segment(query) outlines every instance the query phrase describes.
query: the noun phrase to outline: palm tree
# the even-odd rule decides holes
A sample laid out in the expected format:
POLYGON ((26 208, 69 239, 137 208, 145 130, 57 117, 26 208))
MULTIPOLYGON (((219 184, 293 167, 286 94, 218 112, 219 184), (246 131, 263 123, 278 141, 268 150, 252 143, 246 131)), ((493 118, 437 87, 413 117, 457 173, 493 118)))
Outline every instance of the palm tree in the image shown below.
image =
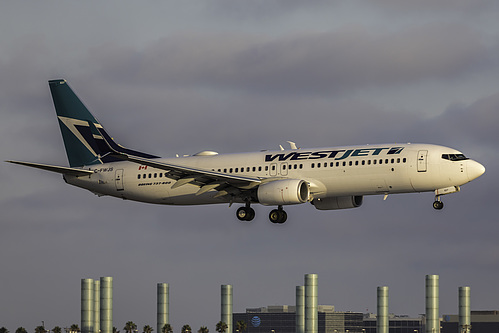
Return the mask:
POLYGON ((54 333, 61 333, 62 331, 61 327, 57 326, 53 328, 52 331, 54 333))
POLYGON ((201 326, 199 330, 198 329, 198 333, 209 333, 209 329, 205 326, 201 326))
POLYGON ((113 325, 113 333, 120 333, 120 330, 119 330, 115 327, 113 325))
POLYGON ((225 333, 228 327, 228 326, 225 322, 219 321, 216 325, 216 331, 220 333, 225 333))
POLYGON ((162 327, 161 332, 162 333, 173 333, 173 329, 171 325, 170 324, 166 324, 162 327))
POLYGON ((237 321, 236 324, 236 329, 239 333, 243 333, 247 328, 247 324, 246 322, 241 320, 242 321, 237 321))
POLYGON ((137 325, 132 321, 128 321, 123 329, 128 333, 134 333, 137 329, 137 325))
POLYGON ((45 333, 45 329, 44 326, 37 326, 35 329, 35 333, 45 333))
POLYGON ((152 333, 153 329, 154 330, 151 326, 147 325, 146 324, 143 328, 143 333, 152 333))
POLYGON ((181 330, 181 333, 191 333, 192 331, 191 327, 189 327, 191 326, 187 324, 183 326, 181 330))
POLYGON ((27 333, 26 329, 24 327, 20 327, 16 329, 15 333, 27 333))
POLYGON ((1 327, 0 329, 0 333, 9 333, 9 330, 5 327, 1 327))
POLYGON ((72 324, 70 327, 70 332, 80 332, 80 329, 78 325, 76 324, 72 324))

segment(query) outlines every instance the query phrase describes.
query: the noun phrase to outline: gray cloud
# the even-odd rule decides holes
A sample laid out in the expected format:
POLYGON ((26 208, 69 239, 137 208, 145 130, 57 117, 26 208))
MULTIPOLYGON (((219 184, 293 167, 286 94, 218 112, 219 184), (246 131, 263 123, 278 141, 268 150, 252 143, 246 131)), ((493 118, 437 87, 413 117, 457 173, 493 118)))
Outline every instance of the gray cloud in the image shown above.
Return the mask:
POLYGON ((138 80, 143 83, 167 85, 179 87, 194 86, 210 89, 234 89, 264 93, 305 94, 338 94, 367 87, 391 86, 420 83, 432 80, 447 82, 475 73, 481 73, 494 62, 493 51, 486 43, 481 42, 478 34, 464 25, 458 24, 437 24, 380 36, 362 27, 351 26, 338 31, 323 33, 308 33, 269 40, 265 38, 249 35, 245 36, 230 34, 204 35, 200 34, 180 35, 164 38, 141 50, 136 50, 109 45, 100 47, 96 50, 96 60, 100 62, 103 71, 118 80, 138 80))

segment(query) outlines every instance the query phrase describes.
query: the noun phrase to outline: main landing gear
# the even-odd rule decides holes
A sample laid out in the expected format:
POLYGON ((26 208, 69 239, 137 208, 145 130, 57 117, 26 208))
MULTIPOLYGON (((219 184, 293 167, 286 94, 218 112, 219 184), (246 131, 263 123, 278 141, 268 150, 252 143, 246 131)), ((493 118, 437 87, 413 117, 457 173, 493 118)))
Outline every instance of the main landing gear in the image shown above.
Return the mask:
POLYGON ((241 221, 249 221, 253 220, 255 216, 255 212, 253 208, 251 208, 249 202, 245 204, 247 205, 246 206, 238 208, 236 212, 236 214, 237 218, 241 221))
MULTIPOLYGON (((249 221, 253 220, 255 216, 255 212, 253 208, 251 208, 249 203, 246 203, 246 205, 237 209, 236 214, 237 218, 241 221, 249 221)), ((287 219, 287 213, 283 209, 281 205, 276 209, 272 210, 269 215, 269 218, 272 223, 283 224, 287 219)))
POLYGON ((287 218, 287 213, 283 210, 281 205, 279 205, 277 209, 272 210, 269 215, 269 218, 272 223, 282 224, 286 222, 287 218))

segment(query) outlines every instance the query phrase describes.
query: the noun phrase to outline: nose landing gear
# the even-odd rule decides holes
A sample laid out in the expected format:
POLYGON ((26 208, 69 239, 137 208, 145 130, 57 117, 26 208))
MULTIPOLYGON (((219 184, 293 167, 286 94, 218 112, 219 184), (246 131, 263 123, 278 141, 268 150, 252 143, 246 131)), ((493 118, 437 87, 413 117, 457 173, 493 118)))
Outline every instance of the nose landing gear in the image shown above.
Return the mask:
POLYGON ((440 199, 440 195, 436 195, 438 196, 435 196, 435 201, 433 203, 433 208, 437 210, 441 210, 444 206, 443 202, 440 199))
POLYGON ((433 208, 437 210, 441 210, 444 206, 443 202, 439 200, 435 200, 433 203, 433 208))

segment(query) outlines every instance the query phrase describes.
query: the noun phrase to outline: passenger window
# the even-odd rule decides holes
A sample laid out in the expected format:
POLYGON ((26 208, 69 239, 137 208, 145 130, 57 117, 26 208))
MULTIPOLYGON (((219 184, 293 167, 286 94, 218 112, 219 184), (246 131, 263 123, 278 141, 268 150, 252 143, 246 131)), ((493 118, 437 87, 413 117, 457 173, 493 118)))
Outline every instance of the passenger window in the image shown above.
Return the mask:
POLYGON ((352 166, 352 161, 349 161, 349 166, 352 166))
POLYGON ((385 159, 385 164, 388 164, 389 162, 389 160, 387 159, 385 159))
POLYGON ((312 163, 311 166, 311 168, 314 168, 315 167, 315 163, 312 163))
POLYGON ((303 169, 303 164, 300 164, 299 167, 301 169, 303 169))
POLYGON ((286 164, 283 164, 282 167, 283 170, 286 170, 286 164))
POLYGON ((154 173, 154 178, 157 178, 157 173, 154 173))
POLYGON ((229 173, 232 173, 233 171, 233 169, 231 167, 229 170, 229 173))
POLYGON ((382 164, 383 162, 383 160, 381 158, 379 161, 379 164, 382 164))
POLYGON ((268 166, 265 166, 265 171, 268 171, 268 166))
POLYGON ((225 167, 224 172, 225 173, 227 173, 227 169, 225 167))
POLYGON ((238 171, 238 168, 235 168, 235 173, 239 172, 238 171))
MULTIPOLYGON (((250 172, 250 167, 247 167, 247 172, 250 172)), ((254 171, 254 170, 253 169, 253 171, 254 171)))
POLYGON ((346 166, 346 162, 345 161, 341 164, 344 166, 346 166))
POLYGON ((138 179, 142 178, 141 177, 140 173, 139 175, 138 173, 138 179))
POLYGON ((365 160, 362 160, 362 163, 360 164, 365 165, 365 160))
POLYGON ((371 165, 371 160, 368 160, 367 163, 369 165, 371 165))
POLYGON ((152 174, 150 174, 152 173, 148 174, 148 178, 152 178, 152 174))
POLYGON ((400 158, 397 158, 397 163, 400 163, 400 158))
POLYGON ((355 161, 355 165, 358 166, 359 164, 359 162, 357 161, 355 161))
POLYGON ((391 162, 392 164, 396 162, 395 161, 394 159, 391 159, 391 162))
POLYGON ((260 165, 258 168, 258 171, 262 171, 262 167, 260 165))
POLYGON ((341 162, 336 162, 336 167, 339 167, 340 163, 341 162))
POLYGON ((334 167, 334 162, 330 162, 330 167, 334 167))
POLYGON ((403 158, 403 163, 406 163, 406 158, 403 158))
POLYGON ((324 167, 327 167, 327 162, 324 162, 324 167))

